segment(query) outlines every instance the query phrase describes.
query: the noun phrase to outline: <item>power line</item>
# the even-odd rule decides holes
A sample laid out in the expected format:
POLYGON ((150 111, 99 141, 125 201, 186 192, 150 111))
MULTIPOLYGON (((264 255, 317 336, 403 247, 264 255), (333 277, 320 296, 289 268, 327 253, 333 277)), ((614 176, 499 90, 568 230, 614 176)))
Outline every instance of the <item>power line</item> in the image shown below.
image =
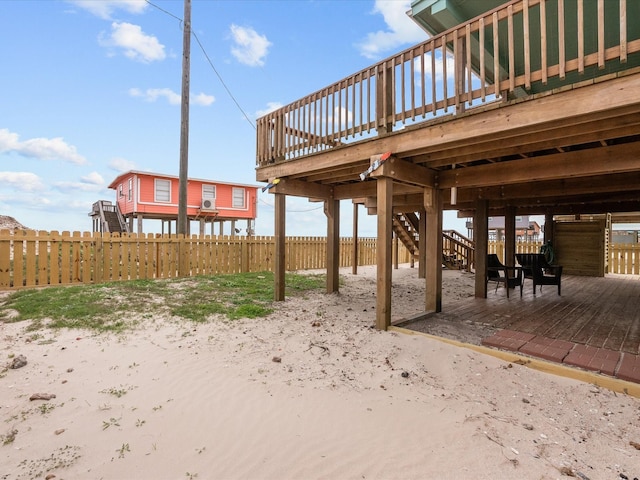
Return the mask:
POLYGON ((221 83, 237 107, 251 126, 256 130, 256 126, 250 119, 229 89, 210 59, 207 53, 195 32, 192 32, 194 37, 197 42, 210 65, 213 70, 218 77, 221 83))
MULTIPOLYGON (((192 29, 192 34, 199 46, 207 61, 227 93, 244 117, 254 130, 256 130, 256 126, 241 106, 226 84, 211 60, 206 50, 197 35, 192 29)), ((183 19, 160 7, 149 0, 145 0, 146 3, 171 17, 179 21, 182 26, 183 19)))

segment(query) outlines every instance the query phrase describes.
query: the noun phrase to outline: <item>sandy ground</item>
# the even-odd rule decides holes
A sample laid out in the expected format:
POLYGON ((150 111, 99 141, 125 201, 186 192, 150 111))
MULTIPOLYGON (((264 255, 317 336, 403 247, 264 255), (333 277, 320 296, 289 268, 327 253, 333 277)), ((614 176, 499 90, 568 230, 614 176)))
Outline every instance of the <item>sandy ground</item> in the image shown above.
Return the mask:
MULTIPOLYGON (((583 383, 544 373, 429 338, 372 329, 375 319, 375 268, 361 268, 357 277, 344 270, 341 294, 315 294, 285 300, 267 319, 230 321, 216 319, 205 325, 158 317, 128 335, 94 335, 84 331, 42 332, 36 337, 25 331, 28 322, 0 325, 2 363, 23 354, 28 363, 21 368, 0 370, 0 479, 475 479, 615 479, 640 477, 640 400, 583 383), (56 395, 48 400, 29 400, 35 393, 56 395)), ((402 267, 394 272, 394 317, 414 315, 423 308, 423 280, 417 279, 417 270, 402 267)), ((444 304, 471 294, 472 277, 464 273, 444 271, 444 304)))

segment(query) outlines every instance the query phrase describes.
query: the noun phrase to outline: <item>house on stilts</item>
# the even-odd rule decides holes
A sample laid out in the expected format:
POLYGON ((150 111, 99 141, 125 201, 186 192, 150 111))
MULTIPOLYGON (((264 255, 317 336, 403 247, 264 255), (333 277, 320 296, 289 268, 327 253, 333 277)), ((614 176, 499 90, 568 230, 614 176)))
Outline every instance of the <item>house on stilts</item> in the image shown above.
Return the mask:
MULTIPOLYGON (((425 312, 439 312, 442 307, 443 210, 458 210, 459 216, 473 218, 474 243, 475 297, 486 297, 488 217, 505 216, 505 263, 515 265, 515 215, 545 215, 545 239, 556 245, 556 258, 568 272, 579 269, 582 257, 561 248, 564 229, 554 219, 561 217, 640 211, 640 22, 640 2, 629 0, 489 0, 477 1, 413 0, 409 14, 426 32, 424 41, 263 116, 257 122, 257 180, 264 183, 279 180, 269 191, 275 198, 276 266, 276 299, 284 300, 285 238, 285 196, 291 195, 323 200, 327 222, 327 292, 337 292, 340 200, 352 200, 356 220, 358 204, 377 214, 377 285, 376 328, 387 329, 391 322, 392 239, 394 222, 402 215, 413 217, 417 236, 418 275, 425 278, 425 312)), ((600 275, 606 261, 603 255, 591 274, 600 275)))

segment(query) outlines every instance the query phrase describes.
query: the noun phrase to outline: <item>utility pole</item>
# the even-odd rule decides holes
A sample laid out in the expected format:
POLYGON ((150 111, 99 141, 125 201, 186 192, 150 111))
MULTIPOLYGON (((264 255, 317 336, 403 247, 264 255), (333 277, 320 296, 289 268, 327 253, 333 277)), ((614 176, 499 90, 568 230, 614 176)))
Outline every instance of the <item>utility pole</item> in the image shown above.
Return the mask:
POLYGON ((178 215, 177 229, 177 233, 186 235, 188 233, 187 212, 187 192, 188 170, 188 151, 189 129, 189 102, 190 80, 190 48, 191 26, 191 0, 184 0, 183 41, 182 86, 181 111, 180 159, 179 180, 178 215))

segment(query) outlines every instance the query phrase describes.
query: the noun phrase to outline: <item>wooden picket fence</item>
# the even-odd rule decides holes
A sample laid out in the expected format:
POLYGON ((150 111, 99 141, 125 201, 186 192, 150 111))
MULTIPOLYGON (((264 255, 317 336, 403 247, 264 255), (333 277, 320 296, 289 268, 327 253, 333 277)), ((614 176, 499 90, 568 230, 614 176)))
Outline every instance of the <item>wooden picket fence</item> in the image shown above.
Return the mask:
MULTIPOLYGON (((0 291, 52 285, 86 284, 139 279, 155 279, 242 272, 274 271, 275 237, 267 237, 158 235, 154 234, 122 234, 18 230, 0 230, 0 291)), ((326 237, 286 237, 286 269, 290 271, 326 269, 326 237)), ((611 244, 609 248, 608 273, 640 275, 640 244, 611 244)), ((375 265, 377 238, 359 238, 358 243, 358 265, 375 265)), ((353 238, 340 238, 340 267, 351 267, 354 245, 353 238)), ((394 242, 399 263, 410 263, 412 254, 400 242, 394 242)), ((537 253, 542 243, 516 243, 518 253, 537 253)), ((502 255, 504 243, 490 241, 488 251, 502 255)))
MULTIPOLYGON (((0 230, 0 291, 51 285, 85 284, 138 279, 155 279, 226 273, 269 271, 274 270, 275 237, 267 237, 158 235, 154 234, 122 234, 18 230, 0 230)), ((291 271, 326 268, 326 237, 286 237, 286 270, 291 271)), ((358 265, 371 265, 376 263, 376 238, 359 238, 358 243, 358 265)), ((340 242, 340 267, 351 266, 354 243, 352 238, 342 238, 340 242)), ((410 253, 399 243, 398 250, 399 263, 410 262, 410 253)))
POLYGON ((609 252, 608 273, 624 274, 631 275, 640 275, 640 244, 614 244, 609 246, 609 252))

